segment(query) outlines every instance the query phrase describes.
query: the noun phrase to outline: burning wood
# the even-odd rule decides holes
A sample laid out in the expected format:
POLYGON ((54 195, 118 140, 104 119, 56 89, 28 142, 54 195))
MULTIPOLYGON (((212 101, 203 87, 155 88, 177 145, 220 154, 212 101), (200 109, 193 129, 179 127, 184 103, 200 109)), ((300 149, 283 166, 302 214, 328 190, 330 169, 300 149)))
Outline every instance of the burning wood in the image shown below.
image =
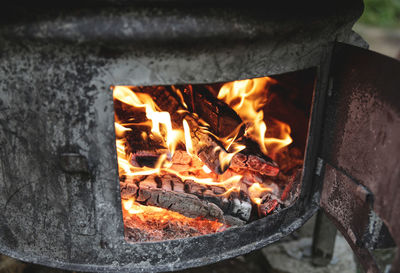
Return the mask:
POLYGON ((237 169, 252 171, 257 173, 261 175, 276 176, 279 172, 279 168, 277 164, 271 160, 270 161, 266 161, 266 160, 255 155, 247 155, 242 153, 238 153, 232 158, 231 165, 232 168, 237 169))
POLYGON ((161 177, 150 176, 140 183, 138 192, 137 193, 137 201, 143 204, 164 208, 181 213, 181 214, 192 218, 201 217, 206 219, 217 220, 224 222, 223 214, 222 210, 215 205, 206 201, 201 200, 193 194, 190 194, 170 191, 157 187, 156 177, 163 181, 160 183, 165 184, 171 181, 165 180, 161 177))
MULTIPOLYGON (((184 107, 183 102, 178 100, 173 94, 163 87, 159 87, 155 88, 145 88, 137 90, 149 94, 156 104, 161 110, 171 114, 171 120, 175 127, 180 128, 184 120, 187 122, 189 127, 193 153, 197 155, 207 167, 216 173, 220 174, 226 171, 229 166, 230 165, 220 161, 221 159, 227 157, 228 153, 226 150, 209 130, 205 123, 202 123, 198 116, 191 113, 184 107)), ((225 111, 219 111, 222 113, 225 111)))
POLYGON ((182 237, 199 235, 220 231, 230 226, 242 225, 253 219, 267 215, 289 204, 296 197, 297 181, 293 176, 294 170, 302 161, 291 160, 285 161, 288 156, 279 157, 277 151, 291 142, 290 129, 282 125, 283 133, 275 138, 266 138, 262 107, 265 103, 265 87, 272 81, 268 79, 254 82, 240 81, 239 86, 223 84, 217 99, 206 88, 198 87, 196 93, 190 85, 170 87, 116 87, 113 92, 116 103, 116 132, 121 195, 124 206, 124 220, 126 228, 126 236, 132 241, 142 241, 175 238, 171 233, 182 233, 182 237), (269 154, 282 163, 283 167, 279 167, 269 154))
POLYGON ((196 92, 193 92, 193 87, 189 84, 184 86, 176 86, 176 91, 181 91, 184 100, 190 112, 195 113, 203 120, 207 122, 216 134, 220 137, 227 137, 232 132, 239 128, 237 137, 240 138, 244 133, 244 126, 240 127, 242 121, 235 111, 230 108, 227 104, 220 100, 216 99, 211 92, 202 86, 196 86, 196 92))
POLYGON ((266 195, 263 199, 263 200, 259 207, 260 213, 264 216, 268 215, 269 214, 278 206, 279 202, 275 199, 272 198, 271 195, 266 195))
POLYGON ((225 224, 215 221, 199 218, 190 218, 169 210, 152 206, 146 206, 136 203, 132 200, 125 200, 122 202, 123 206, 123 212, 125 227, 125 236, 128 241, 133 242, 153 241, 175 239, 203 235, 225 230, 227 227, 225 224))
POLYGON ((174 211, 191 218, 201 217, 205 219, 217 220, 220 222, 233 225, 236 220, 231 218, 238 218, 244 221, 248 221, 250 217, 252 205, 248 196, 243 192, 241 196, 237 195, 232 195, 227 197, 219 196, 218 194, 225 191, 223 188, 199 184, 191 180, 182 181, 178 176, 167 174, 151 175, 142 180, 132 180, 121 183, 121 199, 130 199, 134 198, 139 203, 168 209, 174 211), (225 215, 229 215, 228 221, 225 220, 225 215))

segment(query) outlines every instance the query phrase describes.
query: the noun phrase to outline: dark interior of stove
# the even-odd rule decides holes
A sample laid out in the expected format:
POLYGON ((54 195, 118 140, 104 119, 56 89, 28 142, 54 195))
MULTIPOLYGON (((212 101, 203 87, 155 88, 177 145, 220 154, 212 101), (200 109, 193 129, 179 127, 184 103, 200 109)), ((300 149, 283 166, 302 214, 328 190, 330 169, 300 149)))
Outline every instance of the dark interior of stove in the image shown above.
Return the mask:
POLYGON ((130 242, 158 241, 197 236, 223 231, 231 227, 240 226, 275 213, 291 205, 299 197, 316 73, 315 68, 272 76, 232 82, 205 84, 182 84, 167 86, 113 86, 120 187, 126 240, 130 242))

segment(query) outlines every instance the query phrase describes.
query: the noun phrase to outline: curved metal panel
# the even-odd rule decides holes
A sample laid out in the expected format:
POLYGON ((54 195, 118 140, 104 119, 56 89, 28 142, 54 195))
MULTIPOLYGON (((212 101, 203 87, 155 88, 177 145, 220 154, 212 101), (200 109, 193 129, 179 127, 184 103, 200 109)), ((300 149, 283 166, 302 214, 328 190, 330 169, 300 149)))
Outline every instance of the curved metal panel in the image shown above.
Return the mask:
MULTIPOLYGON (((293 30, 292 35, 279 38, 277 32, 282 22, 266 20, 264 27, 274 29, 271 33, 248 42, 226 43, 221 39, 213 43, 194 39, 187 44, 178 46, 170 43, 140 43, 134 37, 148 34, 132 32, 126 42, 113 41, 109 35, 112 24, 100 23, 100 29, 93 28, 93 32, 104 31, 107 39, 98 41, 95 33, 89 33, 84 18, 65 15, 54 21, 39 20, 30 27, 24 24, 4 25, 0 28, 0 139, 0 252, 22 260, 57 267, 89 271, 124 271, 149 272, 173 270, 210 263, 245 253, 277 240, 296 229, 313 214, 317 207, 312 192, 303 191, 301 200, 285 210, 242 227, 229 229, 222 233, 193 238, 163 242, 129 244, 124 241, 117 169, 111 85, 142 85, 213 82, 234 80, 291 71, 319 65, 331 39, 350 36, 351 18, 332 15, 328 19, 315 22, 311 35, 293 30)), ((129 31, 131 24, 144 23, 151 19, 151 14, 137 11, 120 11, 107 15, 106 11, 91 18, 104 18, 110 23, 116 15, 126 17, 129 31)), ((245 33, 250 36, 258 22, 249 21, 245 33)), ((182 24, 183 20, 174 20, 175 24, 182 24)), ((310 189, 310 181, 304 184, 310 189)), ((307 177, 311 180, 310 169, 307 177)))

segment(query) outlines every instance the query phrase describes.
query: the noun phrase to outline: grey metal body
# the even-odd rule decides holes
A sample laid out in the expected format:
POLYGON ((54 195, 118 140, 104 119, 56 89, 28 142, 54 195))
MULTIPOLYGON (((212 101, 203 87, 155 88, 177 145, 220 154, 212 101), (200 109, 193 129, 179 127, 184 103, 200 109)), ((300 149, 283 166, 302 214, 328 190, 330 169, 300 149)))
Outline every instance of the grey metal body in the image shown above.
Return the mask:
POLYGON ((167 271, 202 265, 242 254, 276 241, 302 225, 318 209, 319 187, 312 182, 317 129, 310 132, 301 197, 292 207, 242 227, 232 228, 224 232, 200 237, 163 242, 129 244, 124 241, 115 147, 114 118, 111 85, 144 85, 190 83, 209 83, 270 75, 318 66, 318 78, 311 128, 318 128, 321 106, 317 105, 326 88, 327 61, 333 40, 356 43, 350 27, 361 12, 361 6, 317 14, 285 14, 284 10, 258 10, 222 9, 224 10, 159 7, 105 8, 83 12, 65 11, 19 18, 0 25, 0 252, 25 261, 74 270, 142 272, 167 271))

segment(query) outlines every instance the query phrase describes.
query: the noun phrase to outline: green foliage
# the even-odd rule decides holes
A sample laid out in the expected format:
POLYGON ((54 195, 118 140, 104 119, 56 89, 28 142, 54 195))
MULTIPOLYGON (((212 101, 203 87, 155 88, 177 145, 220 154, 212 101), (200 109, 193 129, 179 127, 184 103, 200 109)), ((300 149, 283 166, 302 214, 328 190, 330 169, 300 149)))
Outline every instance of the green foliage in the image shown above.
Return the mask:
POLYGON ((378 26, 382 26, 393 27, 400 26, 400 0, 364 0, 365 8, 364 12, 362 16, 359 21, 363 23, 378 26))

